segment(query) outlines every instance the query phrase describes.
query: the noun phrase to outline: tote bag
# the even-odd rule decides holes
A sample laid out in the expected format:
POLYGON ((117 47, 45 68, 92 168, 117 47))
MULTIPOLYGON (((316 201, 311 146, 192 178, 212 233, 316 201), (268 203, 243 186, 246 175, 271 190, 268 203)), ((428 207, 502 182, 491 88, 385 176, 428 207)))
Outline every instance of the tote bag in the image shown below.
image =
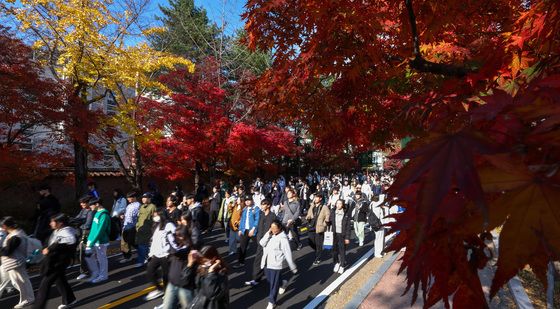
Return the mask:
POLYGON ((333 248, 334 235, 332 231, 332 228, 329 226, 324 234, 323 249, 329 250, 333 248))

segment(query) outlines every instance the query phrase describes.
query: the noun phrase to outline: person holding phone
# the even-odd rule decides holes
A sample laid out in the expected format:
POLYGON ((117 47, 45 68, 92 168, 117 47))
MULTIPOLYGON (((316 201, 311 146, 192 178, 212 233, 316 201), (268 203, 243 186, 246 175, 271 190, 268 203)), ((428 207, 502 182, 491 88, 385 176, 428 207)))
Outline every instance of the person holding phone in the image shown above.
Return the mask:
POLYGON ((274 220, 271 225, 269 230, 260 241, 260 244, 263 248, 263 255, 261 261, 261 268, 265 270, 265 274, 269 283, 269 300, 267 309, 275 308, 278 294, 282 294, 285 292, 287 285, 287 280, 283 280, 281 275, 284 261, 286 261, 294 274, 297 273, 297 268, 293 260, 289 241, 287 236, 283 231, 283 224, 278 220, 274 220))
POLYGON ((185 277, 190 278, 195 277, 196 288, 194 297, 191 309, 224 309, 229 307, 229 302, 228 269, 226 264, 215 247, 211 246, 205 246, 199 251, 193 250, 189 253, 187 266, 185 272, 185 277))

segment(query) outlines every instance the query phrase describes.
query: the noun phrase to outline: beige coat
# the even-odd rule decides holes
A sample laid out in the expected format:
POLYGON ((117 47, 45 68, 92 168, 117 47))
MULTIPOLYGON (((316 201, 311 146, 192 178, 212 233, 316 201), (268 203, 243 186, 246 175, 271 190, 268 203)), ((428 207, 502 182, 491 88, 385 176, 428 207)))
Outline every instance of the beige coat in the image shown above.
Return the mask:
MULTIPOLYGON (((321 209, 318 215, 318 217, 316 221, 316 233, 321 233, 325 232, 327 226, 326 222, 328 219, 330 215, 330 211, 328 206, 323 204, 321 209)), ((316 205, 312 202, 310 208, 305 219, 310 220, 314 218, 314 211, 317 206, 321 206, 322 205, 316 205)))

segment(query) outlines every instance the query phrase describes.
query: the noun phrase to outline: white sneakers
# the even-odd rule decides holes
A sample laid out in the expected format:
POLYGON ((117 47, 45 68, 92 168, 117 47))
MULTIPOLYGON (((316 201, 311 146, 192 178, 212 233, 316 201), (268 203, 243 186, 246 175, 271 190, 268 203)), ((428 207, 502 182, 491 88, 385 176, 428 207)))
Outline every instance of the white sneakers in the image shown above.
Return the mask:
POLYGON ((77 299, 72 302, 68 304, 64 305, 64 304, 58 306, 58 309, 65 309, 70 308, 74 305, 78 303, 78 300, 77 299))
POLYGON ((163 296, 164 292, 156 289, 156 290, 149 292, 145 298, 148 301, 158 298, 162 296, 163 296))
POLYGON ((334 271, 333 269, 334 272, 338 272, 340 267, 340 264, 338 263, 336 263, 334 267, 334 271))
POLYGON ((77 280, 82 280, 88 277, 88 275, 84 273, 80 274, 76 279, 77 280))
POLYGON ((269 302, 266 308, 267 309, 271 309, 275 308, 275 305, 269 302))
POLYGON ((33 302, 23 301, 23 302, 18 304, 13 307, 15 309, 20 309, 24 308, 33 304, 33 302))
POLYGON ((339 274, 343 274, 345 270, 344 271, 344 267, 339 267, 338 272, 339 274))
POLYGON ((287 280, 282 280, 282 285, 279 289, 279 292, 277 292, 281 295, 284 294, 287 287, 287 282, 288 284, 287 280))
POLYGON ((250 280, 252 281, 246 281, 245 284, 247 286, 255 286, 259 283, 254 280, 250 280))

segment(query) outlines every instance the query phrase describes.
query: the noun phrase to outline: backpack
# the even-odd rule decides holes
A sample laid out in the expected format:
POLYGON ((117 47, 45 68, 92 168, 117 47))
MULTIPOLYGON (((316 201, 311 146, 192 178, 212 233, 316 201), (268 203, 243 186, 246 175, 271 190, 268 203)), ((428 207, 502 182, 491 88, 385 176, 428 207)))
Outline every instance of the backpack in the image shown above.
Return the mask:
POLYGON ((209 214, 205 210, 201 208, 200 211, 201 211, 201 215, 200 216, 201 220, 200 225, 203 231, 209 228, 210 222, 210 218, 209 214))
POLYGON ((121 229, 119 221, 121 221, 119 219, 114 217, 110 219, 111 224, 110 225, 109 240, 111 241, 115 241, 119 236, 121 231, 119 230, 121 229))
POLYGON ((381 230, 382 226, 382 222, 381 221, 375 214, 371 206, 373 203, 368 207, 370 208, 369 211, 368 218, 367 218, 371 228, 375 231, 377 231, 381 230))
POLYGON ((42 253, 43 246, 40 240, 27 236, 26 237, 27 242, 26 251, 26 262, 29 264, 38 264, 44 257, 42 253))

